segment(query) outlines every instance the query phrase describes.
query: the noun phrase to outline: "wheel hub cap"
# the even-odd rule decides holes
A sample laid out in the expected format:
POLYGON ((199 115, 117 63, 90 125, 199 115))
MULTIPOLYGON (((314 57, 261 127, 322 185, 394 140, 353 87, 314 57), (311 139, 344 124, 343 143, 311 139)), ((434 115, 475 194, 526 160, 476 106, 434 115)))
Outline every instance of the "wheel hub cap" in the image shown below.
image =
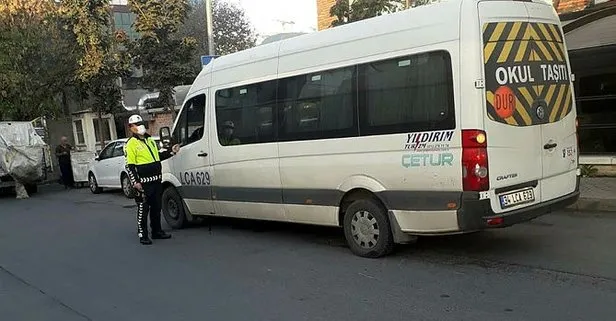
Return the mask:
POLYGON ((128 180, 129 179, 124 178, 123 181, 123 185, 125 193, 125 194, 129 195, 128 194, 130 191, 130 186, 128 180))
POLYGON ((351 229, 354 241, 360 246, 367 249, 373 248, 377 244, 379 235, 379 228, 378 224, 376 220, 372 214, 366 211, 359 211, 354 214, 351 223, 351 229))
POLYGON ((178 207, 175 201, 173 200, 169 200, 168 203, 168 212, 171 217, 175 219, 177 219, 179 215, 178 214, 178 207))

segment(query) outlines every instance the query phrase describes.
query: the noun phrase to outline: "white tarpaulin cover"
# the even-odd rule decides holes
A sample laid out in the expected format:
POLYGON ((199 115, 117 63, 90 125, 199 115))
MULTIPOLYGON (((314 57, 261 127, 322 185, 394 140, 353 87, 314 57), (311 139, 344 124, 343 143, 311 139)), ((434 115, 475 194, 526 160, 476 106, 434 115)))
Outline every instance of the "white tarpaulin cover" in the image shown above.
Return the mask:
POLYGON ((0 122, 0 176, 9 175, 21 183, 32 183, 44 178, 45 160, 45 151, 46 145, 42 138, 38 135, 30 122, 0 122))

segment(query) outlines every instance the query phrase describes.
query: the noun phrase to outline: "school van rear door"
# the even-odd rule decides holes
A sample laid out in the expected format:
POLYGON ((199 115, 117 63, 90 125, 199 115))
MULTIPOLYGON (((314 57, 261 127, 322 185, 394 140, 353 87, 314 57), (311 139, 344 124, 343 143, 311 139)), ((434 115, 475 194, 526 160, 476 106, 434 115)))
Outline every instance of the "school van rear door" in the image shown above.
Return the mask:
POLYGON ((568 62, 562 34, 557 22, 546 22, 552 16, 551 8, 545 12, 550 16, 539 19, 529 16, 527 4, 521 1, 481 1, 478 6, 482 40, 483 64, 485 79, 485 129, 487 134, 490 187, 496 192, 491 202, 494 212, 499 213, 522 208, 563 196, 574 191, 576 187, 577 143, 575 128, 575 114, 568 62))

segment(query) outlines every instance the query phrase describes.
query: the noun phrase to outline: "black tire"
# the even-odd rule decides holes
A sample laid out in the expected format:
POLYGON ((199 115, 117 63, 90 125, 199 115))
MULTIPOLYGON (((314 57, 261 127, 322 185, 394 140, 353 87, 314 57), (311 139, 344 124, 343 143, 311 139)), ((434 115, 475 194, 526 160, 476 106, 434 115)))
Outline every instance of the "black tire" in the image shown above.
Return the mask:
POLYGON ((355 201, 347 208, 344 217, 343 225, 345 237, 350 250, 357 256, 369 258, 376 258, 388 255, 393 251, 394 247, 393 235, 391 231, 389 219, 386 211, 377 201, 366 199, 355 201))
POLYGON ((181 229, 186 227, 188 222, 184 208, 182 198, 174 187, 169 187, 164 190, 162 198, 162 209, 163 215, 168 225, 175 229, 181 229))
POLYGON ((38 191, 38 185, 34 184, 29 184, 25 185, 26 192, 30 195, 36 194, 38 191))
POLYGON ((122 172, 121 179, 121 185, 123 193, 126 198, 133 199, 135 196, 135 192, 132 186, 131 185, 130 180, 127 174, 123 173, 122 172))
POLYGON ((88 177, 88 181, 90 190, 93 194, 98 194, 102 192, 102 188, 99 187, 96 179, 93 173, 89 173, 88 177))

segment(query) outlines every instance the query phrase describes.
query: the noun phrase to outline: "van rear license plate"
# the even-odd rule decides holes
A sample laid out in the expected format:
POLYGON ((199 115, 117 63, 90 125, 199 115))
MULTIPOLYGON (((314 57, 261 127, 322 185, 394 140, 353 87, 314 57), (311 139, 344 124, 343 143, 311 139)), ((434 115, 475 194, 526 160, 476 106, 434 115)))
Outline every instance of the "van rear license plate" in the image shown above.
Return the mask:
POLYGON ((534 193, 533 189, 527 189, 515 192, 501 195, 499 196, 501 208, 505 209, 510 207, 527 203, 531 203, 535 201, 534 193))

